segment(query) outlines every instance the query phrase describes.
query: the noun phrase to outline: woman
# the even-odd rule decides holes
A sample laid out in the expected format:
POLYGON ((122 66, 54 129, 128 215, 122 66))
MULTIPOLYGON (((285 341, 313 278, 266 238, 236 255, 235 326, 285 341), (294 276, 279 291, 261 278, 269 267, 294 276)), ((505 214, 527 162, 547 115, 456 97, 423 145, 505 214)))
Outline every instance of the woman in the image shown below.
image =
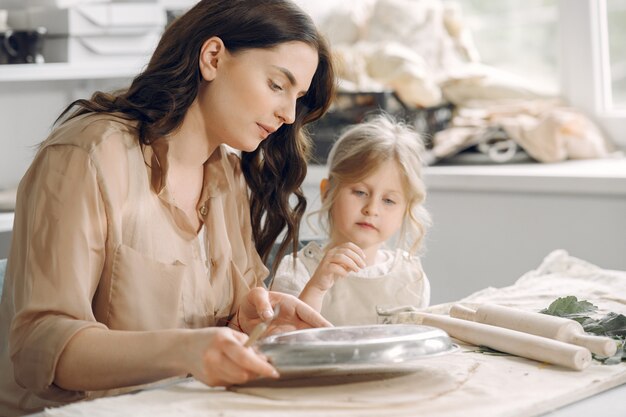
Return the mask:
POLYGON ((64 111, 50 137, 43 143, 19 187, 12 246, 0 311, 0 415, 18 415, 85 398, 93 398, 173 376, 191 375, 209 385, 228 385, 256 378, 277 376, 275 368, 244 344, 255 325, 273 315, 273 305, 282 304, 274 331, 328 325, 317 313, 294 297, 265 291, 262 283, 268 272, 263 263, 279 233, 287 227, 281 250, 296 244, 298 225, 306 204, 300 186, 306 172, 307 140, 301 130, 303 125, 320 117, 330 104, 334 82, 328 48, 308 16, 287 0, 203 0, 167 28, 148 65, 126 91, 115 94, 96 93, 90 100, 77 100, 64 111), (293 208, 289 201, 294 194, 298 203, 293 208), (241 158, 227 149, 241 150, 241 158))

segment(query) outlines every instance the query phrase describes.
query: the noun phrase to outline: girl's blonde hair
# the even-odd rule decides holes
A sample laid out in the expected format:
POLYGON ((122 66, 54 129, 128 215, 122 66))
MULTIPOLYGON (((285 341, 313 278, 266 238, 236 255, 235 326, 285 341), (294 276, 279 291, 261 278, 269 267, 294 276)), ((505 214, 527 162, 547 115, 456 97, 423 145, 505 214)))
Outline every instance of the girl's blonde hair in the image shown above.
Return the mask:
POLYGON ((412 255, 417 253, 421 247, 426 230, 431 223, 430 216, 423 205, 426 195, 426 189, 421 175, 422 165, 421 156, 424 151, 424 144, 419 134, 411 127, 383 112, 360 124, 354 125, 344 132, 333 145, 328 158, 328 176, 329 184, 323 197, 321 208, 317 212, 322 227, 329 236, 332 226, 331 209, 337 197, 339 188, 344 185, 358 183, 374 172, 386 161, 393 160, 398 164, 403 180, 403 190, 408 203, 396 245, 406 250, 412 255))

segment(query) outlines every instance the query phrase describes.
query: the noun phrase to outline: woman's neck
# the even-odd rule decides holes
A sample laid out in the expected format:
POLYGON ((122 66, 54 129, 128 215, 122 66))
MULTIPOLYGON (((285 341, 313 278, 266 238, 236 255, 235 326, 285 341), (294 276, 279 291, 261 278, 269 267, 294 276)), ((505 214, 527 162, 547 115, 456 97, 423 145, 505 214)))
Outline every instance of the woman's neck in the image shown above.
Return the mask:
POLYGON ((193 168, 204 164, 217 147, 217 144, 212 144, 206 136, 206 130, 204 126, 204 122, 197 101, 194 101, 187 112, 181 125, 176 131, 167 136, 168 146, 168 160, 170 167, 173 166, 180 168, 193 168))

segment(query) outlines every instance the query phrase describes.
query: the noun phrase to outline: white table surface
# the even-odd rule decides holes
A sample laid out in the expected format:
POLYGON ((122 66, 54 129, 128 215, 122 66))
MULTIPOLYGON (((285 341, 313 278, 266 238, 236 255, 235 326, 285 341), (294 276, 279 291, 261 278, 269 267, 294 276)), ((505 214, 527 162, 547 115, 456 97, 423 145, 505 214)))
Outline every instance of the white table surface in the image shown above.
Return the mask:
POLYGON ((588 398, 568 405, 545 414, 543 416, 552 417, 622 417, 626 416, 626 383, 588 398))
MULTIPOLYGON (((593 396, 543 414, 541 416, 550 417, 622 417, 626 416, 626 383, 612 389, 597 394, 593 396)), ((38 413, 30 414, 24 417, 46 417, 43 411, 38 413)))

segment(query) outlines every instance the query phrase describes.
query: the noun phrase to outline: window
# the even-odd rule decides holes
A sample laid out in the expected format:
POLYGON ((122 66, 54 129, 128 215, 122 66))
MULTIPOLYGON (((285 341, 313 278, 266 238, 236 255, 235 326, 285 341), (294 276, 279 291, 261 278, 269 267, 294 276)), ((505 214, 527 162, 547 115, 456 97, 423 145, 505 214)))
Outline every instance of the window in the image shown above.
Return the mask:
POLYGON ((554 96, 559 95, 558 68, 558 0, 442 0, 446 3, 454 3, 461 7, 463 18, 471 31, 473 40, 479 53, 481 62, 506 71, 529 80, 535 90, 554 96))
POLYGON ((607 5, 606 14, 608 19, 607 24, 609 45, 610 67, 612 83, 612 90, 613 108, 621 110, 626 110, 626 24, 626 2, 622 0, 607 0, 607 5))
MULTIPOLYGON (((626 0, 441 0, 456 3, 462 8, 462 13, 470 29, 482 62, 530 80, 533 86, 547 94, 564 97, 570 105, 584 112, 598 124, 611 140, 626 150, 626 24, 626 0)), ((296 0, 316 18, 327 13, 336 0, 296 0)), ((377 0, 351 0, 371 4, 377 0)))
POLYGON ((534 85, 549 94, 561 95, 574 107, 582 110, 600 125, 608 136, 622 148, 626 148, 626 24, 626 0, 443 0, 455 1, 461 5, 483 62, 529 78, 534 85))
POLYGON ((582 109, 598 123, 612 140, 622 148, 626 147, 626 27, 622 24, 626 11, 626 6, 623 0, 559 0, 562 51, 560 68, 562 93, 574 107, 582 109))

